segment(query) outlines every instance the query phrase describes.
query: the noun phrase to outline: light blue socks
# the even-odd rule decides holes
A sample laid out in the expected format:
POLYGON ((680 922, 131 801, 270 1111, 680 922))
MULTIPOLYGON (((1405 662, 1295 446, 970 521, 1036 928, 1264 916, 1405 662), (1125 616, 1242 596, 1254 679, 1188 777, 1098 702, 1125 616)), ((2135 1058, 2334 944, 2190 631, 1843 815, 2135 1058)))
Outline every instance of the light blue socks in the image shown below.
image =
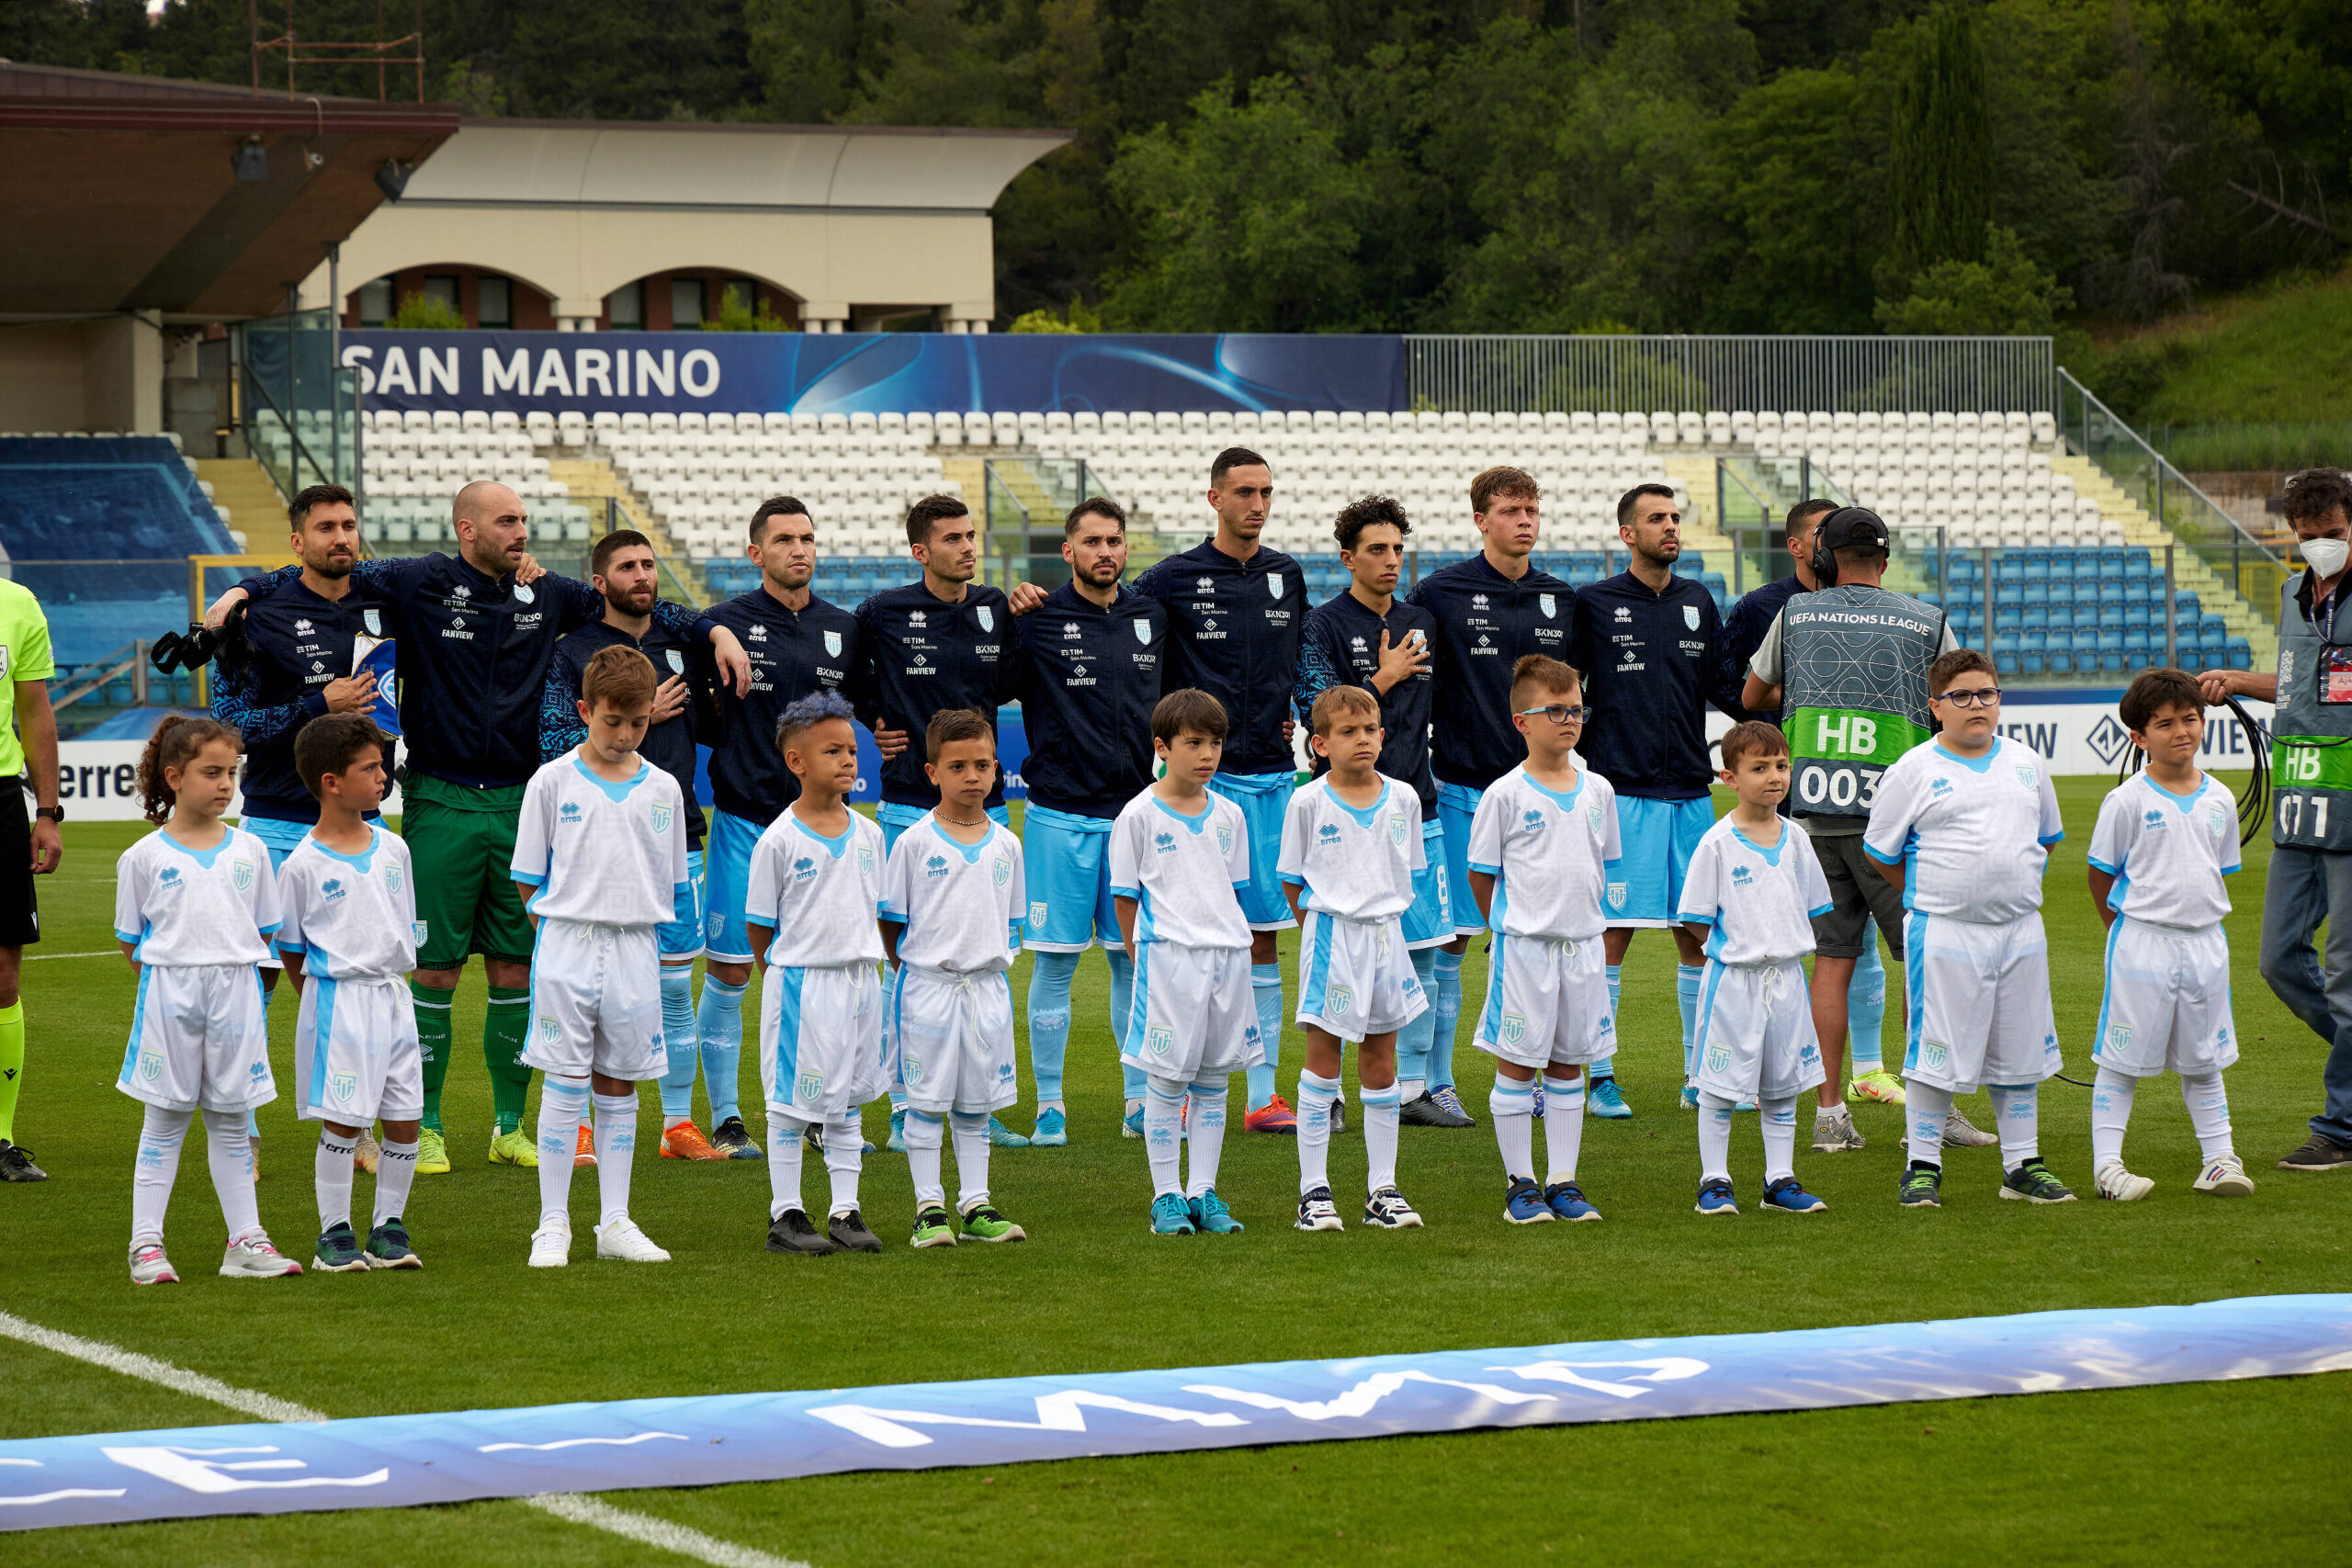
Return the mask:
POLYGON ((1422 948, 1410 953, 1416 977, 1431 1006, 1398 1030, 1396 1043, 1396 1079, 1406 1098, 1413 1098, 1426 1090, 1430 1058, 1434 1043, 1437 1021, 1435 1003, 1435 975, 1439 948, 1422 948))
POLYGON ((693 1091, 697 1064, 699 1037, 691 964, 663 964, 661 971, 661 992, 667 1070, 660 1081, 660 1098, 665 1127, 691 1117, 693 1091))
MULTIPOLYGON (((1606 965, 1605 973, 1610 999, 1611 1022, 1620 1022, 1620 999, 1622 988, 1622 965, 1606 965)), ((1592 1065, 1590 1075, 1594 1078, 1613 1077, 1613 1055, 1592 1065)))
POLYGON ((1698 1029, 1699 1008, 1705 971, 1703 964, 1696 966, 1677 964, 1677 992, 1686 1079, 1695 1076, 1696 1065, 1695 1050, 1698 1029))
POLYGON ((742 1026, 742 999, 747 987, 720 981, 706 973, 696 1015, 699 1049, 712 1126, 716 1128, 728 1120, 741 1118, 738 1083, 742 1026))
POLYGON ((1064 1066, 1071 1019, 1071 987, 1080 956, 1077 953, 1035 952, 1033 976, 1026 1000, 1032 1068, 1036 1098, 1040 1106, 1061 1100, 1064 1066))
POLYGON ((1279 964, 1251 965, 1251 980, 1256 1011, 1265 1062, 1247 1070, 1249 1110, 1255 1111, 1268 1104, 1277 1091, 1277 1071, 1283 1027, 1283 989, 1279 964))
MULTIPOLYGON (((1110 1011, 1112 1031, 1116 1047, 1124 1053, 1133 1000, 1135 965, 1121 947, 1106 949, 1111 973, 1110 1011)), ((1122 1064, 1123 1088, 1125 1100, 1130 1102, 1142 1100, 1148 1077, 1144 1071, 1122 1064)))
POLYGON ((1886 1006, 1887 974, 1875 925, 1866 927, 1864 949, 1857 963, 1849 991, 1849 1076, 1851 1079, 1883 1067, 1882 1036, 1886 1006))
POLYGON ((1435 980, 1432 1012, 1431 1039, 1427 1064, 1427 1086, 1430 1092, 1454 1086, 1453 1055, 1463 1002, 1461 971, 1464 954, 1453 953, 1442 947, 1434 950, 1433 972, 1435 980))

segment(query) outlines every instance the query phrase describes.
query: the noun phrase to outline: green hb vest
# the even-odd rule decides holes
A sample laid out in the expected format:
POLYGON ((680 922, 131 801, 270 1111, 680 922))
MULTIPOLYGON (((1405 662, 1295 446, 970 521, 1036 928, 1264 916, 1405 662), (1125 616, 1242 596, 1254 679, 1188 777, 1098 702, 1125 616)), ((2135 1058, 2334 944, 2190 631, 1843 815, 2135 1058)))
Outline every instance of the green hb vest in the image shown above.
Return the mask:
POLYGON ((2272 726, 2273 842, 2279 847, 2352 852, 2352 703, 2324 704, 2320 700, 2323 671, 2331 646, 2352 656, 2352 615, 2337 622, 2333 644, 2323 637, 2320 625, 2305 617, 2295 600, 2296 577, 2284 584, 2279 618, 2277 700, 2272 726))
POLYGON ((1927 674, 1942 644, 1945 622, 1941 610, 1879 587, 1842 585, 1792 596, 1782 612, 1783 728, 1791 745, 1793 767, 1791 812, 1804 818, 1866 818, 1875 799, 1878 779, 1889 764, 1931 736, 1927 674))

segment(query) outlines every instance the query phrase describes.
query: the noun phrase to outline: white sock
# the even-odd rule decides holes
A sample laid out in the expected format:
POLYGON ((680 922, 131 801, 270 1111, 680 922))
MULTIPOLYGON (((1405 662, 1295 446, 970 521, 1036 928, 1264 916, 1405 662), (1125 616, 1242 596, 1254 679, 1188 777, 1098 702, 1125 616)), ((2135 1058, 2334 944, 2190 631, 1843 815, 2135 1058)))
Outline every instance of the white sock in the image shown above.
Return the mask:
POLYGON ((771 1186, 771 1222, 791 1210, 805 1210, 802 1199, 802 1171, 804 1152, 803 1123, 797 1119, 770 1111, 767 1125, 767 1147, 771 1186))
POLYGON ((863 1149, 862 1120, 854 1108, 826 1125, 824 1155, 831 1188, 830 1215, 840 1215, 858 1210, 863 1149))
POLYGON ((1360 1089, 1358 1101, 1363 1110, 1367 1155, 1367 1194, 1396 1186, 1396 1169, 1400 1122, 1400 1089, 1393 1083, 1386 1089, 1360 1089))
POLYGON ((1765 1181, 1767 1186, 1780 1179, 1793 1177, 1793 1156, 1796 1136, 1795 1096, 1775 1099, 1758 1099, 1765 1157, 1765 1181))
POLYGON ((1987 1091, 1998 1129, 2004 1170, 2014 1172, 2028 1161, 2038 1157, 2038 1085, 2009 1086, 1987 1085, 1987 1091))
POLYGON ((601 1210, 600 1225, 628 1217, 638 1113, 638 1095, 633 1091, 618 1096, 594 1095, 594 1143, 598 1160, 597 1174, 601 1210))
POLYGON ((1544 1082, 1546 1103, 1544 1116, 1547 1156, 1546 1186, 1575 1181, 1587 1097, 1583 1075, 1572 1079, 1562 1079, 1546 1073, 1544 1082))
POLYGON ((1426 1079, 1399 1079, 1396 1085, 1400 1094, 1400 1102, 1408 1102, 1421 1097, 1426 1091, 1426 1079))
POLYGON ((1734 1101, 1702 1090, 1699 1096, 1698 1138, 1702 1168, 1702 1180, 1730 1179, 1728 1163, 1734 1101))
POLYGON ((1148 1079, 1144 1108, 1144 1132, 1149 1173, 1155 1196, 1182 1195, 1181 1164, 1182 1153, 1179 1145, 1179 1127, 1185 1086, 1177 1081, 1154 1076, 1148 1079))
POLYGON ((195 1116, 192 1110, 168 1110, 150 1105, 145 1108, 134 1169, 132 1245, 161 1244, 165 1216, 186 1136, 195 1116))
POLYGON ((2200 1147, 2203 1162, 2210 1164, 2234 1152, 2226 1094, 2219 1071, 2199 1077, 2182 1076, 2182 1093, 2200 1147))
POLYGON ((246 1111, 203 1111, 208 1145, 208 1161, 231 1243, 264 1234, 258 1216, 254 1166, 246 1111))
POLYGON ((1300 1188, 1302 1195, 1318 1187, 1329 1187, 1328 1169, 1331 1109, 1340 1094, 1340 1081, 1333 1077, 1324 1077, 1303 1068, 1298 1082, 1297 1143, 1301 1174, 1300 1188))
POLYGON ((963 1213, 989 1198, 989 1171, 990 1146, 988 1135, 989 1113, 953 1113, 952 1132, 959 1179, 958 1213, 963 1213))
POLYGON ((579 1130, 589 1111, 590 1085, 586 1078, 548 1075, 543 1077, 537 1127, 538 1176, 542 1220, 557 1216, 569 1217, 568 1200, 579 1130))
POLYGON ((944 1131, 944 1118, 908 1107, 903 1126, 904 1139, 918 1211, 944 1205, 942 1156, 944 1131))
POLYGON ((314 1188, 322 1233, 339 1224, 349 1225, 356 1137, 345 1138, 322 1126, 314 1158, 314 1188))
POLYGON ((372 1225, 378 1226, 404 1216, 416 1170, 419 1142, 395 1143, 388 1139, 380 1143, 372 1225))
POLYGON ((1909 1162, 1940 1168, 1943 1135, 1953 1100, 1952 1090, 1911 1080, 1906 1085, 1906 1104, 1909 1119, 1909 1162))
POLYGON ((1190 1089, 1189 1184, 1186 1189, 1187 1197, 1197 1198, 1216 1187, 1228 1110, 1228 1087, 1227 1079, 1220 1077, 1195 1082, 1190 1089))
POLYGON ((1516 1081, 1498 1074, 1490 1095, 1488 1106, 1507 1178, 1533 1179, 1532 1149, 1533 1090, 1532 1081, 1516 1081))
MULTIPOLYGON (((2110 1163, 2121 1163, 2124 1140, 2136 1093, 2137 1078, 2102 1065, 2096 1070, 2092 1105, 2091 1126, 2094 1173, 2110 1163)), ((2184 1097, 2188 1095, 2188 1079, 2183 1079, 2184 1097)))

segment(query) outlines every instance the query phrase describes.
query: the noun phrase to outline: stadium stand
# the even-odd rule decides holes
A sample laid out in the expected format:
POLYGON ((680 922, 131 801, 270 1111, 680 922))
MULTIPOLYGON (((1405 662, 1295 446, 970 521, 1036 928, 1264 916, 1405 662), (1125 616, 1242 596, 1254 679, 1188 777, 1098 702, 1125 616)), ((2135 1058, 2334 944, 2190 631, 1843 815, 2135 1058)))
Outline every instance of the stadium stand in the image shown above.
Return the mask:
POLYGON ((492 476, 514 487, 531 505, 534 538, 540 542, 582 544, 590 537, 590 511, 571 502, 570 486, 551 475, 549 458, 537 454, 533 437, 512 413, 378 412, 366 440, 362 466, 368 502, 364 535, 378 553, 399 554, 436 550, 451 545, 449 505, 456 490, 471 479, 492 476))

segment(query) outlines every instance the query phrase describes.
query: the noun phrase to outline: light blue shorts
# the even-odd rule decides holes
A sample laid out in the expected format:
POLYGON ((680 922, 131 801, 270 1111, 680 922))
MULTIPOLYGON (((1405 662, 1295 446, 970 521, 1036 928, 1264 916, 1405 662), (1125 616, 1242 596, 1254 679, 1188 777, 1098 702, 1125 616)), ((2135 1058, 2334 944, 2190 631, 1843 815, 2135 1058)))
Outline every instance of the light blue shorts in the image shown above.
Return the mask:
POLYGON ((1441 818, 1426 818, 1421 826, 1426 865, 1413 875, 1415 900, 1400 918, 1408 949, 1435 947, 1452 940, 1455 934, 1449 887, 1449 868, 1445 846, 1447 837, 1441 818))
MULTIPOLYGON (((701 857, 703 871, 699 878, 704 940, 702 950, 710 961, 749 964, 752 958, 745 921, 751 860, 765 826, 714 808, 701 857)), ((669 952, 670 928, 662 928, 663 952, 669 952)))
POLYGON ((1621 795, 1616 800, 1622 851, 1619 874, 1625 880, 1609 884, 1603 913, 1611 928, 1672 927, 1692 854, 1715 820, 1713 802, 1708 795, 1680 802, 1621 795))
MULTIPOLYGON (((884 833, 886 857, 902 833, 928 814, 928 809, 883 801, 877 805, 876 819, 884 833)), ((1001 827, 1011 828, 1009 806, 1001 804, 988 811, 988 815, 1001 827)))
POLYGON ((1249 837, 1250 882, 1236 890, 1246 919, 1252 931, 1279 931, 1295 926, 1278 869, 1283 828, 1289 800, 1295 788, 1295 773, 1284 773, 1244 776, 1219 773, 1210 777, 1207 787, 1240 807, 1249 837))
POLYGON ((1024 869, 1030 898, 1023 946, 1037 952, 1081 953, 1098 942, 1106 948, 1122 945, 1108 871, 1108 846, 1114 820, 1062 812, 1031 803, 1025 809, 1022 834, 1024 869))
POLYGON ((660 955, 664 964, 690 960, 705 952, 702 913, 706 884, 706 858, 704 850, 690 850, 688 857, 688 880, 675 894, 673 919, 660 927, 656 935, 660 955))
POLYGON ((1446 906, 1451 914, 1455 934, 1482 932, 1486 928, 1469 882, 1468 852, 1476 813, 1484 793, 1479 789, 1441 782, 1438 788, 1446 885, 1446 906))

